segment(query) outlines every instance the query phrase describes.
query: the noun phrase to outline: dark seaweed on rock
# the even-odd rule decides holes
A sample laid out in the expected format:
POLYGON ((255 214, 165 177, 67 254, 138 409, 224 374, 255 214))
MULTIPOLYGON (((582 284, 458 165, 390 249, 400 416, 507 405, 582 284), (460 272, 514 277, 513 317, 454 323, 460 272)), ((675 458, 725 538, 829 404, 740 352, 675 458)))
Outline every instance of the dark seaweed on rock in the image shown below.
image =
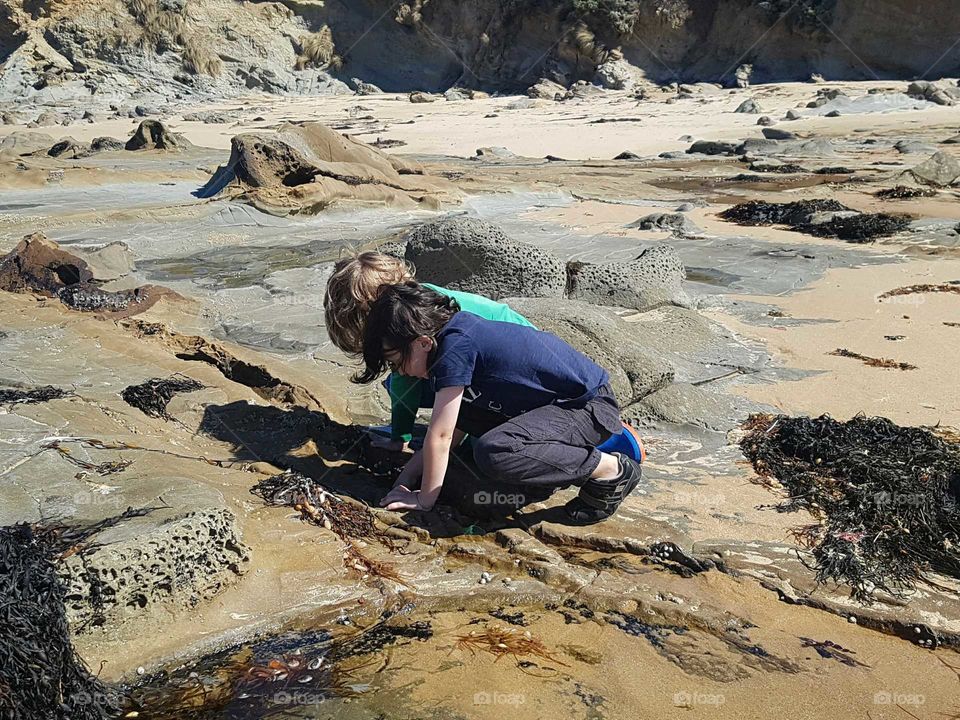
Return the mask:
POLYGON ((739 446, 765 484, 776 478, 790 496, 778 508, 783 511, 807 510, 820 522, 795 530, 795 536, 812 551, 817 582, 848 583, 853 598, 867 604, 878 589, 902 598, 931 570, 960 578, 960 448, 922 428, 898 426, 887 419, 859 416, 842 423, 825 415, 818 418, 754 415, 743 426, 748 431, 739 446))
POLYGON ((118 716, 118 699, 114 693, 90 673, 72 646, 64 605, 64 588, 54 565, 58 542, 55 534, 21 524, 0 528, 0 658, 0 717, 4 720, 24 720, 31 718, 50 720, 103 720, 118 716))
POLYGON ((850 211, 851 209, 832 199, 824 200, 806 200, 787 203, 770 203, 762 201, 752 201, 737 205, 719 214, 722 219, 749 226, 760 226, 781 224, 788 225, 794 225, 807 222, 811 214, 822 212, 833 212, 850 211))
POLYGON ((203 389, 204 385, 194 379, 186 377, 172 377, 167 379, 159 378, 154 378, 138 385, 129 386, 122 391, 121 395, 125 402, 152 417, 168 419, 167 406, 176 393, 192 392, 203 389))
POLYGON ((66 287, 59 291, 59 296, 62 302, 72 308, 81 311, 95 311, 120 312, 127 309, 131 303, 140 303, 146 299, 146 291, 141 288, 116 292, 105 291, 89 283, 80 283, 66 287))
POLYGON ((880 190, 875 193, 875 197, 882 199, 910 199, 918 197, 934 197, 937 193, 936 189, 928 188, 921 188, 902 186, 895 187, 880 190))
POLYGON ((65 390, 51 386, 43 386, 27 390, 7 388, 0 389, 0 405, 17 404, 34 404, 62 398, 72 394, 65 390))
POLYGON ((884 213, 860 214, 848 217, 837 217, 820 224, 809 224, 795 225, 791 229, 820 237, 834 237, 848 242, 861 243, 872 242, 878 238, 891 236, 906 229, 910 223, 910 218, 902 215, 892 215, 884 213))

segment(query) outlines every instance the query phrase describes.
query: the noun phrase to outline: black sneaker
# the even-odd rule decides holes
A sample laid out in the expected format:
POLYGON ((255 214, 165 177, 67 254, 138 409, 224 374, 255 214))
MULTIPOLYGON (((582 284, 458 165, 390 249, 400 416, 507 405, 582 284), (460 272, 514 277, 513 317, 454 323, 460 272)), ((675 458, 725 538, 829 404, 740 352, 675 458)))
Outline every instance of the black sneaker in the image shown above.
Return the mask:
POLYGON ((642 466, 627 455, 619 453, 611 453, 619 460, 620 472, 615 478, 606 480, 589 479, 582 485, 578 496, 567 503, 565 508, 571 520, 579 524, 591 524, 610 518, 622 503, 638 485, 642 476, 642 466))

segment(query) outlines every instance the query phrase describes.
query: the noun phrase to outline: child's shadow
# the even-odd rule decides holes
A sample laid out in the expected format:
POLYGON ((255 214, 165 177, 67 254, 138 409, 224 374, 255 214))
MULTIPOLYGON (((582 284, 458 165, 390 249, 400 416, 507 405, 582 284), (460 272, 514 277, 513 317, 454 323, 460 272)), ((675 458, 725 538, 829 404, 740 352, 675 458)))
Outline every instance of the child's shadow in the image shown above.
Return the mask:
MULTIPOLYGON (((205 408, 200 427, 202 433, 230 444, 235 459, 242 462, 266 462, 282 469, 290 469, 312 478, 338 493, 352 497, 374 507, 389 490, 406 457, 371 448, 365 427, 336 423, 324 413, 297 407, 285 409, 270 405, 253 405, 243 400, 223 405, 210 405, 205 408)), ((465 534, 482 534, 506 527, 529 526, 540 521, 565 522, 561 507, 542 509, 519 517, 510 517, 519 509, 548 499, 555 489, 530 486, 507 486, 493 482, 478 472, 468 445, 451 454, 451 460, 435 513, 407 512, 403 517, 408 524, 424 528, 434 537, 450 537, 465 534)))

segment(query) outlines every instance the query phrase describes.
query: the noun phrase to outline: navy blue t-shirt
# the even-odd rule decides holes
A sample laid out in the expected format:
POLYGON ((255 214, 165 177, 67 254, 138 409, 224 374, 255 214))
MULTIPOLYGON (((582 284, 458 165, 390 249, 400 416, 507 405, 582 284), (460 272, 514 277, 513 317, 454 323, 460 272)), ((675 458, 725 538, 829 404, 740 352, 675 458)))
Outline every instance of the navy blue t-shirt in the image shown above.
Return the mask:
POLYGON ((517 324, 487 320, 473 314, 461 311, 455 314, 436 336, 438 346, 430 372, 430 378, 435 390, 453 386, 465 386, 463 401, 473 407, 514 417, 539 407, 553 404, 562 405, 590 401, 609 380, 607 372, 587 357, 553 334, 517 324))

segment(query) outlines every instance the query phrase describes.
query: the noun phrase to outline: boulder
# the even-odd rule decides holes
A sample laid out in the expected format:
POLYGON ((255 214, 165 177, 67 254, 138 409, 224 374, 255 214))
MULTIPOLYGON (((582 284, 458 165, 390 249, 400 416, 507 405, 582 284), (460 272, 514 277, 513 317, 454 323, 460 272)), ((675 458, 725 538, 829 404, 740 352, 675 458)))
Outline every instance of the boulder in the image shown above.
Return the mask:
POLYGON ((632 223, 627 227, 644 230, 667 230, 682 236, 697 235, 702 232, 700 228, 681 212, 673 213, 654 213, 639 219, 632 223))
POLYGON ((945 187, 960 183, 960 161, 942 150, 932 155, 928 160, 905 173, 918 182, 936 187, 945 187))
POLYGON ((661 244, 649 248, 632 261, 597 264, 573 262, 567 264, 567 298, 586 301, 594 304, 644 310, 664 304, 689 305, 689 299, 682 287, 686 272, 678 254, 671 245, 661 244))
POLYGON ((125 149, 129 151, 152 150, 178 150, 187 145, 186 141, 172 133, 159 121, 147 119, 141 122, 137 129, 125 145, 125 149))
POLYGON ((62 139, 50 147, 46 153, 49 157, 74 159, 86 156, 90 153, 90 145, 86 143, 77 142, 73 137, 68 137, 62 139))
POLYGON ((909 84, 906 94, 912 98, 934 103, 939 105, 948 106, 956 105, 958 100, 960 100, 960 88, 947 86, 928 81, 916 81, 909 84))
POLYGON ((240 188, 245 199, 262 211, 277 215, 292 213, 316 213, 338 202, 392 205, 411 208, 422 207, 438 209, 442 200, 456 195, 456 189, 445 179, 426 176, 420 167, 336 132, 319 123, 305 123, 301 125, 284 124, 274 133, 244 133, 233 138, 230 158, 227 164, 220 167, 198 193, 199 197, 212 197, 229 188, 240 188))
POLYGON ((913 154, 922 153, 927 154, 935 151, 934 147, 928 144, 918 140, 901 140, 894 144, 894 149, 901 154, 913 154))
POLYGON ((735 78, 737 87, 744 89, 750 87, 750 82, 753 72, 753 68, 752 64, 743 64, 738 67, 735 72, 735 78))
POLYGON ((383 92, 379 87, 371 83, 363 81, 358 78, 351 78, 351 82, 356 94, 362 96, 378 94, 382 94, 383 92))
POLYGON ((802 114, 795 110, 792 109, 787 111, 785 115, 785 119, 790 121, 799 120, 803 118, 802 114))
POLYGON ((793 140, 797 138, 796 134, 786 130, 774 128, 766 127, 762 130, 763 137, 769 140, 793 140))
POLYGON ((436 96, 426 92, 416 91, 409 94, 408 98, 411 103, 418 104, 422 104, 435 102, 438 98, 436 96))
POLYGON ((25 155, 48 149, 55 143, 54 137, 46 133, 30 131, 15 131, 0 141, 0 153, 10 153, 16 155, 25 155))
POLYGON ((94 139, 91 143, 90 148, 91 152, 101 152, 123 150, 125 147, 125 143, 121 140, 106 136, 102 136, 94 139))
POLYGON ((614 90, 630 90, 636 82, 636 69, 622 57, 618 59, 612 59, 598 66, 595 73, 595 81, 604 88, 614 90))
POLYGON ((478 219, 466 217, 452 217, 428 223, 413 230, 407 237, 405 258, 418 268, 418 278, 453 289, 476 293, 495 299, 513 296, 563 298, 566 281, 564 262, 538 247, 509 239, 499 227, 478 219))
POLYGON ((528 88, 526 92, 527 96, 534 99, 553 100, 562 99, 567 92, 568 89, 558 83, 542 77, 538 82, 528 88))
POLYGON ((733 155, 737 154, 738 145, 732 142, 720 141, 701 140, 693 143, 686 152, 691 155, 696 153, 708 155, 733 155))
POLYGON ((510 298, 506 302, 542 330, 553 333, 609 371, 613 391, 621 407, 625 407, 667 386, 674 379, 674 371, 668 361, 650 354, 636 335, 632 324, 618 317, 614 312, 580 301, 537 298, 510 298))
POLYGON ((517 155, 505 147, 499 146, 494 146, 490 147, 484 147, 478 148, 475 152, 475 156, 470 159, 477 160, 489 161, 508 160, 513 160, 517 158, 517 155))
POLYGON ((769 116, 763 116, 758 119, 757 124, 758 126, 767 127, 771 126, 775 124, 775 120, 769 116))
POLYGON ((760 114, 762 111, 759 104, 753 99, 748 99, 739 105, 734 112, 741 114, 760 114))

